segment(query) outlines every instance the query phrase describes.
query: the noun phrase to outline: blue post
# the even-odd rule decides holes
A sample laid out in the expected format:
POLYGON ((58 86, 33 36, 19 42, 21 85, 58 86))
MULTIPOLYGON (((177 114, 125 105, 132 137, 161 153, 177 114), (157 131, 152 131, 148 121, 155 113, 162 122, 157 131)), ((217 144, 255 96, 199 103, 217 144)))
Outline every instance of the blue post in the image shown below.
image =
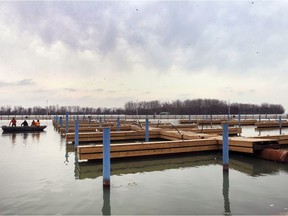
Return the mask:
POLYGON ((261 114, 259 114, 259 123, 261 120, 261 114))
POLYGON ((69 117, 69 115, 67 111, 66 113, 66 133, 68 133, 69 117))
POLYGON ((62 116, 60 116, 59 121, 60 127, 64 126, 63 125, 63 121, 62 116))
POLYGON ((103 186, 106 187, 110 187, 110 128, 104 128, 103 133, 103 186))
POLYGON ((280 114, 279 116, 279 130, 280 136, 282 133, 282 119, 280 114))
POLYGON ((241 125, 241 114, 238 114, 238 124, 240 128, 241 125))
POLYGON ((223 163, 223 171, 228 171, 229 169, 229 141, 228 136, 229 138, 228 131, 228 123, 223 123, 223 128, 222 135, 223 139, 222 144, 223 142, 222 147, 223 163))
POLYGON ((99 121, 100 123, 100 127, 102 127, 102 117, 100 116, 99 121))
POLYGON ((117 131, 121 130, 120 129, 120 117, 118 115, 117 120, 117 131))
POLYGON ((88 116, 88 122, 91 123, 91 116, 88 116))
POLYGON ((210 123, 212 129, 213 121, 212 114, 210 114, 210 123))
POLYGON ((76 118, 75 123, 75 132, 74 143, 74 147, 77 148, 79 144, 79 120, 80 119, 76 118))
POLYGON ((146 120, 145 135, 145 142, 149 142, 149 120, 147 116, 146 115, 146 120))

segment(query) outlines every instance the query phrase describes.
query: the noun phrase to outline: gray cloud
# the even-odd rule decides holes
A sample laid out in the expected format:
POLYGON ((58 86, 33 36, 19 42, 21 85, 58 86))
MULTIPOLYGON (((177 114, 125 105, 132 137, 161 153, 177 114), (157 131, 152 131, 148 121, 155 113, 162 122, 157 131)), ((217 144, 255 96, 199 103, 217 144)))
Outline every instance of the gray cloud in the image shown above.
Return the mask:
POLYGON ((14 81, 12 82, 0 81, 0 87, 4 87, 19 86, 31 86, 35 85, 35 82, 31 79, 22 79, 24 80, 14 81))
POLYGON ((117 56, 115 62, 119 68, 132 69, 129 65, 135 62, 128 53, 135 53, 141 58, 139 63, 149 68, 164 71, 175 65, 192 72, 199 69, 215 67, 219 70, 232 70, 236 72, 247 73, 249 69, 272 67, 287 59, 287 47, 285 41, 288 35, 286 29, 288 17, 287 10, 288 2, 275 2, 259 1, 254 4, 248 1, 239 2, 221 1, 196 2, 192 1, 167 1, 139 3, 90 1, 90 2, 75 1, 69 2, 28 2, 6 3, 12 8, 7 15, 11 22, 18 24, 23 27, 23 30, 38 34, 47 44, 52 44, 59 40, 74 50, 91 50, 104 56, 114 52, 117 56), (124 41, 129 47, 120 46, 124 41))

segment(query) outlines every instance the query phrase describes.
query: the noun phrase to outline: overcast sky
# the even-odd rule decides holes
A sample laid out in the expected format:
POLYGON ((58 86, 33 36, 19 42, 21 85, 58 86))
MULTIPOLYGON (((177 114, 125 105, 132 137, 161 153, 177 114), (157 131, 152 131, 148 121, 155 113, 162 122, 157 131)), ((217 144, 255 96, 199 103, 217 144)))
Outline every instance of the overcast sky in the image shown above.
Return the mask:
POLYGON ((163 102, 168 101, 202 98, 215 99, 241 103, 260 103, 282 104, 288 111, 288 1, 155 1, 148 1, 0 1, 0 106, 10 105, 27 107, 53 105, 76 105, 92 107, 123 107, 126 102, 159 100, 163 102))

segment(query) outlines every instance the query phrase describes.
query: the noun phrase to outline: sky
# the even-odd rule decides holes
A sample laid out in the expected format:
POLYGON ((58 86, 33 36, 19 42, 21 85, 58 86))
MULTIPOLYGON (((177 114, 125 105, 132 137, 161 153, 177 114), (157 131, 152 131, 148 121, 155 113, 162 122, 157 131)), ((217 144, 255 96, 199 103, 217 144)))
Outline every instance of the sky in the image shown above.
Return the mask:
POLYGON ((156 1, 152 0, 140 1, 0 1, 0 106, 21 106, 26 107, 54 105, 65 106, 78 105, 82 107, 123 107, 127 101, 150 101, 171 102, 175 100, 201 99, 220 99, 231 103, 280 104, 288 111, 288 40, 288 1, 215 1, 156 1))

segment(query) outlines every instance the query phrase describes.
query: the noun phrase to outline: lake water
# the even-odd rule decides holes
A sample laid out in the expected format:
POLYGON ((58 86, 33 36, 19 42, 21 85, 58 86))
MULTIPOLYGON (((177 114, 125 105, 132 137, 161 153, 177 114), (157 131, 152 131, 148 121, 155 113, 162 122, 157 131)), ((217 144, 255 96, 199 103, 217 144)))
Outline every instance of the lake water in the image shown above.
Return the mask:
MULTIPOLYGON (((279 215, 288 214, 288 165, 251 157, 240 154, 230 154, 230 169, 228 174, 222 171, 222 158, 221 153, 211 153, 175 156, 156 157, 143 159, 112 160, 111 167, 111 189, 103 189, 102 167, 101 162, 77 163, 73 146, 66 145, 65 141, 54 129, 50 120, 43 120, 42 124, 48 125, 44 132, 23 134, 0 134, 0 170, 1 174, 0 183, 0 215, 7 215, 100 215, 189 215, 201 214, 212 215, 236 215, 240 214, 255 215, 279 215)), ((243 136, 257 136, 258 132, 251 126, 243 128, 243 136)), ((278 134, 279 130, 260 132, 263 134, 278 134)), ((0 125, 7 124, 7 121, 1 120, 0 125)), ((283 133, 288 133, 286 128, 283 133)))

